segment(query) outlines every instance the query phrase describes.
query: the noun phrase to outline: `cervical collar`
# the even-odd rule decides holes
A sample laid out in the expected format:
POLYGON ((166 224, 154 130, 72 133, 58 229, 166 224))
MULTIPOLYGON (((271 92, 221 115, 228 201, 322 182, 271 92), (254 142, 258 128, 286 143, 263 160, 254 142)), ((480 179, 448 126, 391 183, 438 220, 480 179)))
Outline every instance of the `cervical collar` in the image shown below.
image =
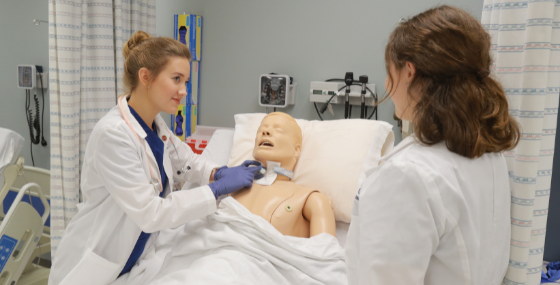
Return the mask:
POLYGON ((285 169, 281 167, 279 162, 267 161, 267 165, 266 172, 262 174, 265 176, 262 179, 254 180, 254 183, 266 186, 270 186, 276 179, 278 175, 282 175, 287 177, 291 180, 293 176, 293 172, 285 169))

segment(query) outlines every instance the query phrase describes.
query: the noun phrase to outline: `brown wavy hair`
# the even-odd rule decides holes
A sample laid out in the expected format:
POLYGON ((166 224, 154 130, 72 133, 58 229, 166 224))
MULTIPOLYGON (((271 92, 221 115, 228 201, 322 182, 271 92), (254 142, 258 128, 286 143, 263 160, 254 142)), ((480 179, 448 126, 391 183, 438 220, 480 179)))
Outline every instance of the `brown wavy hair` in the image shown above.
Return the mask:
POLYGON ((156 78, 163 69, 171 57, 182 57, 191 61, 191 54, 187 46, 176 40, 164 37, 153 37, 143 31, 136 31, 123 46, 123 55, 125 59, 124 66, 123 82, 125 86, 127 93, 130 93, 136 89, 139 83, 138 73, 141 68, 146 67, 150 72, 150 81, 156 78))
POLYGON ((416 138, 421 144, 432 145, 444 141, 450 151, 469 158, 479 157, 486 153, 497 152, 513 149, 518 143, 520 135, 519 124, 509 115, 507 98, 501 84, 490 75, 490 69, 493 63, 490 52, 491 40, 489 35, 478 21, 466 12, 456 7, 440 6, 426 11, 400 23, 390 36, 385 52, 386 69, 388 76, 388 97, 393 90, 394 82, 390 72, 391 64, 400 72, 408 61, 415 66, 416 72, 407 89, 408 96, 412 96, 417 103, 413 111, 413 125, 416 138))

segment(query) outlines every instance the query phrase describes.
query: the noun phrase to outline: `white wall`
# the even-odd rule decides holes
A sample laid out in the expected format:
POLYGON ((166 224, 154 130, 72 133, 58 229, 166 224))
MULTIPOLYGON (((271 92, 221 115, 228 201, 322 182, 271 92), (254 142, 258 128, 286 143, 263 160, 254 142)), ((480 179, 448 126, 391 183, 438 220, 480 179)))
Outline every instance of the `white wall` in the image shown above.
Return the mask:
MULTIPOLYGON (((23 64, 42 65, 46 72, 48 68, 48 25, 43 23, 38 26, 33 25, 33 19, 48 20, 48 1, 38 0, 1 0, 0 5, 0 85, 0 127, 12 130, 23 136, 26 141, 21 154, 25 159, 25 165, 32 165, 30 146, 29 131, 26 119, 25 104, 25 90, 17 88, 17 64, 23 64)), ((35 166, 50 169, 50 114, 48 89, 45 89, 45 107, 44 111, 45 119, 43 124, 45 129, 45 138, 49 144, 49 146, 33 145, 33 154, 35 162, 35 166)), ((41 106, 42 102, 40 89, 35 89, 41 106)))
MULTIPOLYGON (((449 4, 465 9, 477 19, 481 17, 483 0, 394 0, 390 1, 352 0, 341 1, 333 0, 295 0, 273 1, 251 0, 215 0, 203 2, 204 19, 201 73, 200 123, 204 125, 234 127, 233 114, 251 112, 265 112, 258 104, 258 78, 260 74, 272 72, 291 75, 297 83, 296 105, 283 110, 296 118, 319 119, 309 98, 310 82, 332 78, 343 78, 347 71, 353 71, 356 80, 359 75, 368 75, 370 83, 377 84, 377 93, 383 96, 385 76, 384 50, 388 37, 401 18, 414 15, 439 4, 449 4)), ((379 119, 393 123, 396 129, 396 123, 393 119, 394 105, 390 101, 379 106, 379 119)), ((335 109, 336 118, 343 118, 343 109, 339 107, 335 109)), ((353 109, 354 116, 359 115, 359 106, 353 109)), ((400 131, 396 131, 397 140, 400 141, 400 131)), ((334 119, 327 111, 326 118, 334 119)))

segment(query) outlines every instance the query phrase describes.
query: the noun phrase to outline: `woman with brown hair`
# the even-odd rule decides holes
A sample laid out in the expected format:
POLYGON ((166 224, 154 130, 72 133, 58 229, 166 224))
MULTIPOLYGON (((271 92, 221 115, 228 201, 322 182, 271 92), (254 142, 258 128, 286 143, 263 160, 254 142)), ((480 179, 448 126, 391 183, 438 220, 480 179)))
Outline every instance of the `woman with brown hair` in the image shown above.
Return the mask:
POLYGON ((520 134, 518 123, 509 115, 507 98, 500 84, 489 75, 492 62, 490 51, 490 37, 479 22, 463 10, 448 6, 441 6, 426 11, 400 23, 390 36, 385 53, 387 74, 386 91, 395 104, 396 115, 401 119, 411 121, 415 134, 405 139, 390 153, 381 159, 385 162, 369 173, 356 197, 345 251, 349 284, 501 284, 508 264, 510 236, 510 196, 508 172, 505 159, 501 152, 516 147, 520 134))
POLYGON ((68 224, 57 250, 50 273, 49 284, 107 284, 130 271, 139 260, 151 251, 160 230, 173 228, 216 212, 216 199, 221 195, 232 193, 245 187, 250 188, 256 172, 260 169, 259 162, 247 161, 241 166, 229 168, 216 165, 195 154, 190 148, 171 132, 159 112, 175 113, 181 100, 186 94, 186 83, 189 79, 191 55, 188 48, 176 40, 160 37, 153 37, 138 30, 126 43, 123 49, 125 59, 123 80, 128 92, 118 98, 118 105, 108 112, 95 126, 88 141, 82 168, 81 191, 84 200, 79 211, 68 224), (204 185, 187 191, 177 191, 185 181, 204 185))

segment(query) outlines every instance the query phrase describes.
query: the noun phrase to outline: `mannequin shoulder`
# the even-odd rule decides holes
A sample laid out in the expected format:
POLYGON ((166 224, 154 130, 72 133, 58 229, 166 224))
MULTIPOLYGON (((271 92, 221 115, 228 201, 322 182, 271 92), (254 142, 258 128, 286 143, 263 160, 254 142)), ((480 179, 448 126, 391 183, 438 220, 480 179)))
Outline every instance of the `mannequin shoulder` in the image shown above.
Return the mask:
POLYGON ((326 207, 331 208, 332 206, 330 199, 325 195, 319 191, 315 189, 313 189, 302 187, 298 185, 299 189, 296 193, 297 193, 303 196, 307 196, 305 207, 320 208, 324 208, 326 207))
POLYGON ((331 219, 334 224, 334 213, 332 205, 330 201, 327 196, 317 191, 311 193, 308 197, 306 201, 303 209, 303 213, 306 218, 310 220, 315 217, 318 218, 326 218, 331 219))

